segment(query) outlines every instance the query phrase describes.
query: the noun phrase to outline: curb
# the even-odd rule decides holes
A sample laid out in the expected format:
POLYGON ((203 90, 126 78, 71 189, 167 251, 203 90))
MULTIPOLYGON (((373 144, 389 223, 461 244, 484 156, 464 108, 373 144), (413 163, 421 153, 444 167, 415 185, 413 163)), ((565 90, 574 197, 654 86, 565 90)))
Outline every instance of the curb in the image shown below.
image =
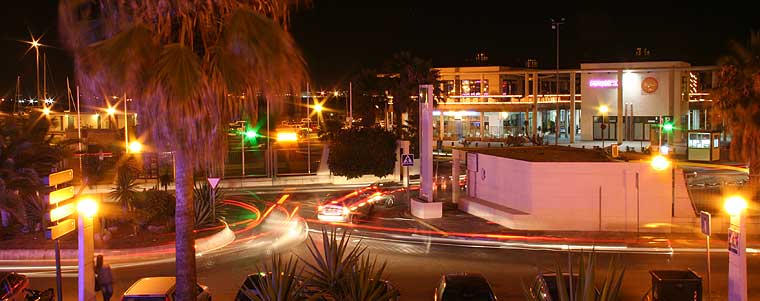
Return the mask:
MULTIPOLYGON (((172 243, 152 247, 121 249, 96 249, 94 253, 103 255, 111 261, 118 261, 120 257, 130 257, 134 255, 147 253, 150 255, 165 257, 174 253, 176 244, 172 243)), ((200 254, 218 249, 223 247, 234 241, 236 237, 233 231, 225 223, 225 227, 220 231, 212 235, 195 240, 196 253, 200 254)), ((55 260, 55 252, 51 249, 9 249, 7 250, 0 250, 0 260, 5 260, 9 261, 16 260, 55 260)), ((62 261, 66 260, 77 261, 77 249, 61 249, 60 252, 62 261)))

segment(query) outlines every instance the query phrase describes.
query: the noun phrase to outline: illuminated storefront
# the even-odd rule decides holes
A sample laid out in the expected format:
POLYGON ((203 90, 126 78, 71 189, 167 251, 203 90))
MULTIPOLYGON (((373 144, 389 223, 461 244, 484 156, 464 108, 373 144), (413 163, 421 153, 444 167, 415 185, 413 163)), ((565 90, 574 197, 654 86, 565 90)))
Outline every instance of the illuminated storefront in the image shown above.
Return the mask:
POLYGON ((554 137, 558 131, 560 140, 564 143, 579 140, 649 141, 656 132, 661 116, 672 118, 679 132, 675 137, 676 142, 685 141, 687 130, 710 129, 707 111, 711 102, 709 94, 705 92, 712 87, 716 67, 693 67, 684 62, 635 62, 631 63, 606 63, 582 64, 580 69, 556 71, 495 66, 437 68, 440 74, 442 97, 438 101, 438 112, 434 115, 436 136, 438 140, 472 140, 495 141, 521 135, 554 137), (598 108, 604 104, 610 111, 603 117, 598 108), (608 127, 604 132, 600 127, 603 123, 608 127))

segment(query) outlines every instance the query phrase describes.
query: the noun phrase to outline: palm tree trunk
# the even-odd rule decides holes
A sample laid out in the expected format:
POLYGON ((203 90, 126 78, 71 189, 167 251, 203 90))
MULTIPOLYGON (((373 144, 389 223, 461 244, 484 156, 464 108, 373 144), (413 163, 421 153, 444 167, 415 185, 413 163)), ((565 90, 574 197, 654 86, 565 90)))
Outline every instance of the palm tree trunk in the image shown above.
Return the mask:
POLYGON ((194 231, 193 176, 193 167, 187 156, 181 150, 176 152, 176 159, 175 163, 176 173, 175 177, 176 191, 175 223, 176 233, 176 295, 175 300, 180 301, 191 301, 195 300, 196 270, 194 236, 194 231))

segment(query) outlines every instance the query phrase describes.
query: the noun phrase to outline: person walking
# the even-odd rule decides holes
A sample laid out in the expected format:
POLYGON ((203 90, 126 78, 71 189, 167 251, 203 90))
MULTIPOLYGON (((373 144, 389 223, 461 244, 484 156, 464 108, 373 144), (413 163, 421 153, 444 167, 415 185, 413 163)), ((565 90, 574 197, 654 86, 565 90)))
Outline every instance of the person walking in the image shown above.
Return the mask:
POLYGON ((103 301, 109 301, 113 293, 113 279, 110 265, 104 264, 103 255, 97 255, 96 258, 95 271, 96 277, 95 279, 96 283, 96 287, 102 291, 103 301))

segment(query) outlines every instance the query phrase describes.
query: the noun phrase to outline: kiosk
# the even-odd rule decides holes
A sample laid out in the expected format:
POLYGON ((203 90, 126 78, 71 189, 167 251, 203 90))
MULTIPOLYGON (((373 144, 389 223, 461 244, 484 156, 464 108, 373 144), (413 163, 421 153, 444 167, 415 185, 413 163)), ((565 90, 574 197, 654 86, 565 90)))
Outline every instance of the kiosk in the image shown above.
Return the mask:
POLYGON ((720 132, 704 131, 688 131, 687 160, 692 161, 703 161, 707 162, 718 161, 720 158, 720 132))

